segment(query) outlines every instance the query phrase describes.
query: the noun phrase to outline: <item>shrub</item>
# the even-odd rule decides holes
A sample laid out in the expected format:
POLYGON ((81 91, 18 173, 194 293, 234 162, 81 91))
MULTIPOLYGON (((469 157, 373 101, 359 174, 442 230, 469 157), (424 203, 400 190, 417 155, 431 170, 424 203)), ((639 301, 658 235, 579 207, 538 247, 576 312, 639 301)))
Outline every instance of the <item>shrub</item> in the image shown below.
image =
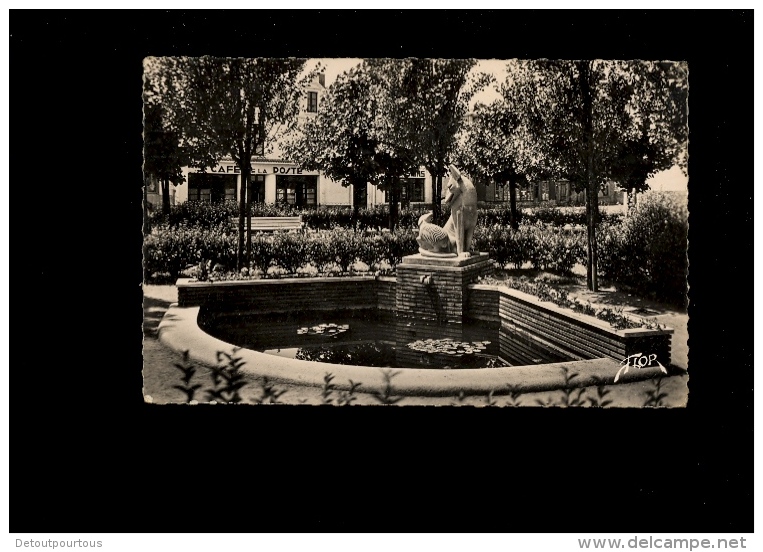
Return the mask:
MULTIPOLYGON (((282 231, 274 232, 271 243, 272 245, 273 258, 276 264, 282 268, 288 273, 296 273, 305 263, 308 249, 307 242, 302 234, 282 231)), ((261 235, 259 239, 268 239, 261 235)))
POLYGON ((375 231, 365 231, 361 236, 357 244, 357 259, 364 263, 370 268, 379 263, 381 258, 380 251, 382 247, 383 239, 381 234, 375 231))
MULTIPOLYGON (((165 216, 159 210, 151 213, 149 217, 152 227, 161 226, 179 227, 179 226, 211 228, 221 226, 228 228, 235 228, 238 223, 230 221, 231 217, 237 218, 239 214, 239 203, 235 200, 230 199, 215 203, 200 201, 189 201, 172 206, 169 215, 165 216)), ((253 203, 251 207, 252 216, 295 216, 302 213, 303 217, 312 211, 301 212, 298 208, 288 205, 264 203, 253 203)))
POLYGON ((319 273, 324 273, 328 272, 331 266, 335 262, 331 251, 329 241, 321 239, 315 239, 311 234, 307 234, 308 238, 306 242, 306 248, 305 253, 308 261, 315 265, 319 273))
POLYGON ((278 254, 274 246, 274 236, 260 234, 252 236, 252 256, 251 263, 260 270, 263 274, 267 274, 269 268, 277 258, 278 254))
MULTIPOLYGON (((220 226, 235 228, 236 222, 231 223, 231 217, 238 217, 240 204, 235 200, 227 200, 217 203, 189 201, 172 206, 169 215, 165 216, 158 210, 151 212, 149 218, 152 227, 167 225, 173 227, 183 226, 208 228, 220 226)), ((291 205, 264 203, 254 203, 251 207, 251 216, 295 216, 301 214, 306 227, 315 230, 326 230, 352 227, 352 208, 347 206, 337 206, 301 209, 291 205)), ((524 210, 518 208, 518 223, 534 224, 538 222, 557 226, 576 225, 585 226, 585 209, 564 207, 550 207, 524 210)), ((387 204, 359 209, 358 229, 382 229, 388 227, 389 212, 387 204)), ((508 205, 491 206, 483 203, 479 209, 479 226, 510 226, 510 209, 508 205)), ((399 210, 398 227, 406 229, 415 228, 419 217, 432 208, 428 205, 416 205, 399 210)), ((615 224, 622 221, 622 215, 601 213, 600 222, 615 224)), ((449 206, 442 205, 443 222, 449 217, 449 206)))
POLYGON ((584 252, 585 244, 585 233, 581 230, 559 228, 538 223, 531 225, 522 223, 516 232, 508 227, 498 224, 487 227, 478 226, 475 232, 474 245, 477 250, 487 252, 502 268, 509 264, 519 268, 529 261, 536 269, 553 270, 563 273, 570 273, 573 267, 584 252))
POLYGON ((343 272, 349 272, 351 266, 355 261, 357 257, 361 240, 352 231, 340 230, 328 235, 332 246, 332 252, 337 263, 343 272))
POLYGON ((602 225, 599 230, 597 245, 600 273, 611 280, 631 286, 639 291, 649 293, 658 299, 682 305, 686 303, 686 280, 688 269, 687 249, 688 227, 688 214, 685 203, 676 196, 668 193, 648 192, 640 196, 638 205, 621 225, 602 225))
MULTIPOLYGON (((587 223, 586 219, 585 208, 561 207, 543 207, 521 212, 522 216, 521 220, 527 223, 532 224, 537 222, 559 226, 573 225, 574 226, 585 226, 587 223)), ((598 222, 616 224, 623 220, 623 213, 608 213, 599 211, 598 222)))
POLYGON ((201 262, 211 261, 212 267, 216 264, 231 268, 235 266, 237 240, 235 235, 228 233, 222 228, 205 229, 180 227, 172 229, 164 226, 153 230, 144 240, 144 269, 148 280, 155 273, 168 273, 172 279, 176 279, 183 270, 190 265, 197 265, 201 262))
POLYGON ((382 259, 389 263, 393 268, 402 261, 402 257, 418 252, 418 244, 412 231, 399 231, 395 233, 386 233, 382 234, 382 252, 384 256, 382 259))

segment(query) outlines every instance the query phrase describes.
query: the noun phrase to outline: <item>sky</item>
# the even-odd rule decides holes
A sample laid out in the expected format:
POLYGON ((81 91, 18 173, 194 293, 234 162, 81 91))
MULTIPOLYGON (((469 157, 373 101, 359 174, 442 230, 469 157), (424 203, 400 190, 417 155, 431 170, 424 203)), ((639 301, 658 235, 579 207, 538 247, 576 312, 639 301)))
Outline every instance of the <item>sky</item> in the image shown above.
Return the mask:
MULTIPOLYGON (((648 180, 651 189, 659 191, 686 191, 688 187, 688 179, 676 165, 669 170, 660 172, 648 180)), ((360 63, 361 58, 317 58, 311 60, 307 67, 309 71, 318 61, 325 68, 326 82, 327 87, 331 85, 339 75, 360 63)), ((475 72, 479 71, 491 74, 495 77, 495 83, 502 83, 506 77, 505 60, 480 60, 473 70, 475 72)), ((473 97, 471 104, 473 106, 476 102, 489 103, 499 96, 494 84, 473 97)))
MULTIPOLYGON (((331 85, 339 75, 355 66, 361 62, 361 58, 317 58, 311 59, 306 69, 310 70, 319 62, 325 68, 326 82, 327 87, 331 85)), ((506 76, 505 64, 505 60, 480 60, 472 72, 483 72, 493 74, 497 82, 503 82, 506 76)), ((498 97, 497 90, 492 86, 476 95, 472 100, 471 105, 474 105, 478 101, 485 103, 489 103, 494 99, 498 97)))
POLYGON ((684 175, 678 166, 675 166, 668 170, 660 172, 653 177, 647 180, 651 190, 658 191, 688 191, 688 177, 684 175))

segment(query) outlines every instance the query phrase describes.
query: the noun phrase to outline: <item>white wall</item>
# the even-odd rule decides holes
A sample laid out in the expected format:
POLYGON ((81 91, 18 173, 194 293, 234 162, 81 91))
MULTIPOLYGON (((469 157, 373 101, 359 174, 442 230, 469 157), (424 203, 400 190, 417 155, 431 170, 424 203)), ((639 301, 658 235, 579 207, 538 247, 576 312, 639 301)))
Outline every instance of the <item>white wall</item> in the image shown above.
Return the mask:
MULTIPOLYGON (((274 203, 276 199, 276 174, 293 174, 318 175, 318 199, 319 205, 330 206, 348 206, 352 204, 352 188, 342 186, 341 184, 316 171, 299 170, 295 164, 283 162, 252 162, 253 174, 265 175, 265 202, 274 203)), ((240 171, 232 160, 223 160, 214 167, 209 168, 207 172, 223 174, 237 174, 236 187, 240 190, 241 178, 240 171)), ((195 172, 202 172, 185 166, 181 171, 187 182, 175 188, 175 201, 181 203, 188 200, 188 174, 195 172)), ((367 206, 381 205, 385 204, 384 193, 370 182, 367 186, 367 206)), ((418 174, 408 175, 410 177, 417 177, 424 174, 424 203, 432 203, 432 176, 422 167, 418 174)), ((447 182, 447 177, 443 177, 443 185, 447 182)))

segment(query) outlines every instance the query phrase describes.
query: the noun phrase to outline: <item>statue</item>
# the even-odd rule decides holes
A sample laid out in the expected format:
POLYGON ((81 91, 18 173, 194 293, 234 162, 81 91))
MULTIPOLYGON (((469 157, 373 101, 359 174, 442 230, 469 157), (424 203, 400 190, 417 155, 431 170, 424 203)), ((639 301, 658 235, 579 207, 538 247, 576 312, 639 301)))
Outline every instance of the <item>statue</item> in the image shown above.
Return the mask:
POLYGON ((461 174, 455 166, 451 164, 449 168, 450 175, 446 185, 447 191, 444 203, 450 204, 451 214, 443 229, 431 223, 432 213, 424 214, 419 220, 419 236, 416 241, 420 244, 419 251, 423 256, 442 257, 469 257, 472 238, 477 221, 477 194, 473 183, 466 177, 461 174), (447 245, 444 243, 447 235, 447 245))
POLYGON ((432 223, 433 213, 429 212, 420 217, 418 221, 419 232, 416 240, 419 245, 419 252, 423 255, 427 256, 431 253, 437 254, 437 256, 442 256, 453 257, 456 255, 451 252, 450 238, 444 229, 432 223))
POLYGON ((477 192, 471 180, 461 174, 452 163, 449 167, 450 177, 447 183, 447 192, 445 203, 450 204, 451 215, 444 228, 451 239, 451 246, 454 247, 459 256, 469 257, 472 239, 478 216, 477 207, 477 192))

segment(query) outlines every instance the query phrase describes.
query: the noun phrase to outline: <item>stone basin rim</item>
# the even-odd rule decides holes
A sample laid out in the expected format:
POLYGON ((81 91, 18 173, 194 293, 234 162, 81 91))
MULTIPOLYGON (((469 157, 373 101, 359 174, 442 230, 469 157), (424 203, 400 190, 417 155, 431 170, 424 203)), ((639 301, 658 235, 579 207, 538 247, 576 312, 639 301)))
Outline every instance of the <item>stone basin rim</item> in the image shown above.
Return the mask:
MULTIPOLYGON (((327 371, 334 375, 333 383, 337 389, 349 389, 351 380, 362 385, 356 391, 365 393, 384 392, 387 383, 383 372, 390 370, 396 374, 392 379, 393 394, 405 396, 454 396, 462 392, 471 395, 486 395, 491 392, 498 395, 514 391, 527 392, 557 390, 565 387, 563 367, 576 374, 575 387, 587 387, 604 383, 610 386, 621 365, 610 358, 601 358, 535 365, 480 369, 464 369, 446 370, 415 368, 385 368, 324 363, 285 358, 239 347, 237 353, 245 363, 241 370, 247 378, 256 380, 267 377, 270 381, 308 387, 322 387, 327 371)), ((191 360, 206 365, 217 365, 217 352, 229 353, 238 347, 216 338, 205 332, 198 325, 199 307, 180 307, 174 302, 169 307, 158 327, 158 340, 171 349, 181 353, 187 350, 191 360)), ((653 378, 661 374, 658 368, 646 368, 621 374, 618 384, 653 378)))

